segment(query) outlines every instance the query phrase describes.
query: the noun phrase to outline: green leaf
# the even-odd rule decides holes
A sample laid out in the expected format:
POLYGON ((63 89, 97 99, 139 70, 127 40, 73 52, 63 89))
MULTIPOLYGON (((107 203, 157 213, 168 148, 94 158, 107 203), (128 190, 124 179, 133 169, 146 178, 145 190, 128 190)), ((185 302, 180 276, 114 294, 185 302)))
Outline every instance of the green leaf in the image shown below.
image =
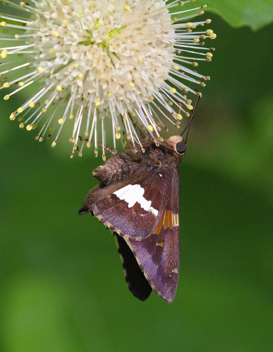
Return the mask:
POLYGON ((238 27, 246 25, 251 27, 253 30, 257 30, 270 23, 273 22, 273 0, 223 0, 219 1, 211 0, 205 0, 205 2, 208 6, 207 10, 214 12, 223 17, 230 25, 234 27, 238 27))

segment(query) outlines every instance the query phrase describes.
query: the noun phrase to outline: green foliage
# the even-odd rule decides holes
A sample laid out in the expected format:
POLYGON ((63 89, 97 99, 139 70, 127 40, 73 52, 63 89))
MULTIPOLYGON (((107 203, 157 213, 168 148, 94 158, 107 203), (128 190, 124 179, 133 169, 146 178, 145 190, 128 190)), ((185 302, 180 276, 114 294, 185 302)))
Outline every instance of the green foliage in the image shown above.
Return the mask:
POLYGON ((255 30, 259 29, 273 21, 273 0, 223 0, 219 1, 211 0, 205 0, 206 4, 208 5, 208 9, 220 15, 232 26, 237 27, 246 25, 251 27, 254 31, 255 30))
MULTIPOLYGON (((219 15, 232 26, 235 27, 248 26, 254 30, 257 30, 272 22, 273 20, 273 1, 271 0, 223 0, 219 1, 211 0, 205 0, 204 3, 208 6, 206 10, 213 12, 219 15)), ((187 9, 192 8, 192 4, 186 3, 185 4, 183 9, 187 9)), ((176 14, 175 17, 177 18, 181 17, 185 17, 185 14, 176 14)), ((196 7, 203 5, 200 0, 196 2, 196 7)), ((177 13, 181 8, 177 7, 172 12, 177 13)))

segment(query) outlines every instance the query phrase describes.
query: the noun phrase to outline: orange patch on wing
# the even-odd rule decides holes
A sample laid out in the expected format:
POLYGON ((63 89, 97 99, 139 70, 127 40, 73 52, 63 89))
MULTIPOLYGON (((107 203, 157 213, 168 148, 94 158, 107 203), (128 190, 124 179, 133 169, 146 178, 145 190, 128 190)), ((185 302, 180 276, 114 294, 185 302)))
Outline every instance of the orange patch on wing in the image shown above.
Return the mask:
POLYGON ((173 214, 170 210, 166 210, 163 215, 153 233, 154 234, 159 235, 161 231, 163 226, 164 226, 164 229, 169 228, 171 229, 172 227, 177 226, 178 226, 178 214, 173 214))
POLYGON ((166 210, 164 214, 164 229, 169 228, 167 227, 172 228, 172 212, 170 210, 166 210))
POLYGON ((163 215, 158 225, 154 231, 153 234, 159 235, 161 231, 163 224, 164 219, 164 215, 163 215))

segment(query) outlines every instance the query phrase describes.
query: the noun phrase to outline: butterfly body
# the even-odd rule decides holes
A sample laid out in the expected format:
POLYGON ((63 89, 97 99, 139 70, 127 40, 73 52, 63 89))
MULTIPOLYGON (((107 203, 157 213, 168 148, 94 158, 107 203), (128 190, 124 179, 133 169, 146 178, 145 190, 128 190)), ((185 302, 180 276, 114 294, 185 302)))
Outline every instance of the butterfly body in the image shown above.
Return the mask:
POLYGON ((91 191, 78 214, 84 214, 88 212, 95 216, 111 230, 116 237, 120 255, 123 260, 126 278, 129 288, 135 296, 141 300, 146 300, 153 289, 162 298, 168 302, 172 302, 176 294, 179 272, 179 185, 178 166, 181 162, 185 151, 185 147, 182 136, 174 136, 169 139, 156 143, 150 138, 145 138, 142 142, 142 148, 130 145, 125 151, 112 157, 99 167, 93 171, 93 175, 102 183, 91 191))

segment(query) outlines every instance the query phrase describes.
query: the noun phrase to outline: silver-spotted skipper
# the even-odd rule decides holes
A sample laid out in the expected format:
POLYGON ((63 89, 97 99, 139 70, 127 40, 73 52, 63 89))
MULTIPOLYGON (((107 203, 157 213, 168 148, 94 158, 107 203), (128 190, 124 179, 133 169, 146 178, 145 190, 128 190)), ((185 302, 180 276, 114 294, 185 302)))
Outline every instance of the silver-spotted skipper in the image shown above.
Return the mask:
POLYGON ((179 183, 178 166, 181 162, 186 149, 186 145, 181 134, 156 143, 148 136, 142 142, 143 148, 130 146, 125 151, 112 157, 101 166, 94 170, 93 175, 102 183, 91 191, 79 212, 80 215, 89 212, 95 216, 113 232, 116 238, 119 252, 122 258, 125 275, 130 291, 139 299, 143 301, 147 299, 152 290, 159 296, 169 303, 173 301, 177 290, 179 274, 179 183))

